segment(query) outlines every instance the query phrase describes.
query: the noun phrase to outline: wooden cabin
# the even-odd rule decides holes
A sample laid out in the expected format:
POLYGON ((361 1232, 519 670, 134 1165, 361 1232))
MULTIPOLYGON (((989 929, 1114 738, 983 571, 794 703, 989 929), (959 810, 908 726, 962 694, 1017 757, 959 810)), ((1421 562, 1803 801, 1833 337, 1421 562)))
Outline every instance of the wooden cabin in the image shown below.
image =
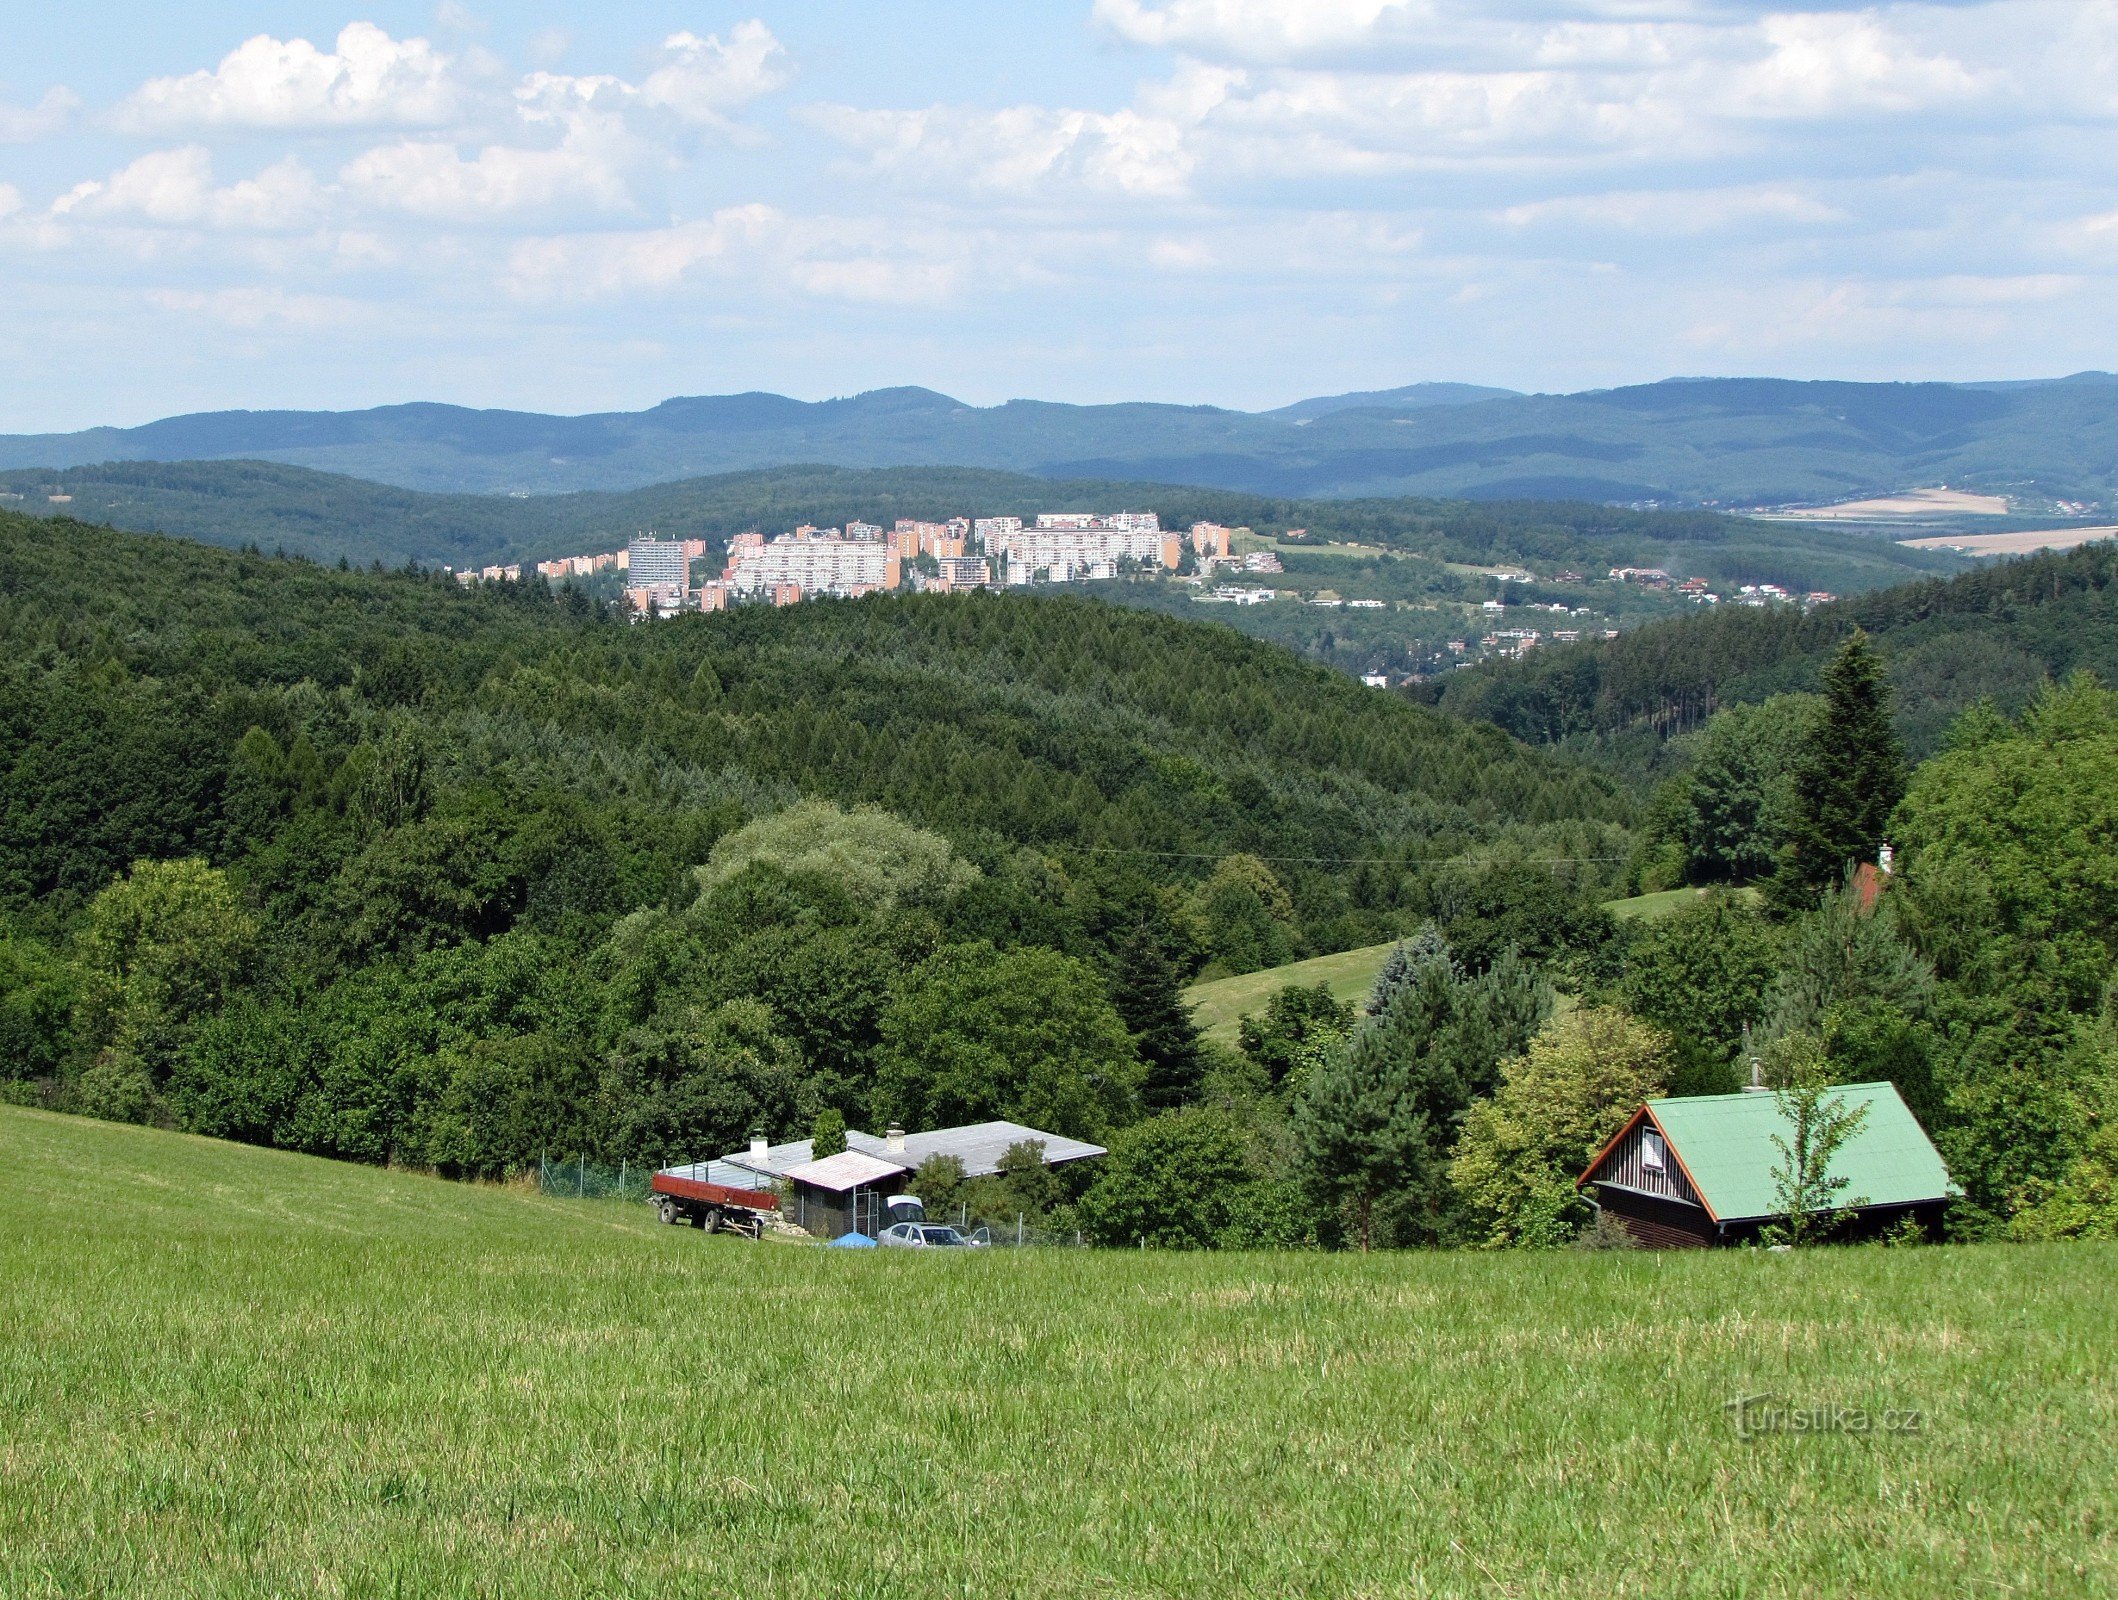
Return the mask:
MULTIPOLYGON (((1749 1240, 1776 1217, 1777 1179, 1786 1162, 1774 1138, 1793 1144, 1793 1123, 1772 1092, 1752 1090, 1728 1095, 1667 1098, 1644 1103, 1576 1180, 1590 1202, 1643 1246, 1656 1249, 1703 1247, 1749 1240)), ((1848 1213, 1847 1231, 1854 1237, 1878 1235, 1912 1216, 1933 1234, 1950 1199, 1961 1192, 1950 1179, 1940 1156, 1892 1083, 1841 1085, 1830 1092, 1839 1105, 1867 1107, 1860 1127, 1835 1154, 1828 1175, 1848 1180, 1833 1196, 1829 1209, 1848 1213)))

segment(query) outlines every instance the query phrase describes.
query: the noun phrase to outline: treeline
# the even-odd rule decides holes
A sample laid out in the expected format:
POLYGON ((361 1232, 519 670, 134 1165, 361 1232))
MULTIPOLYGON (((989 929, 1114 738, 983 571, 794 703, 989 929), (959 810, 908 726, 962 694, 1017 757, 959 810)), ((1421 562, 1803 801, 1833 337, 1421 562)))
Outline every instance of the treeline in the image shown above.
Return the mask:
POLYGON ((1908 746, 1919 755, 1936 749, 1955 715, 1983 698, 2012 711, 2024 706, 2043 681, 2085 669, 2118 680, 2118 547, 2099 542, 1864 594, 1815 610, 1724 608, 1639 628, 1613 640, 1554 647, 1453 675, 1442 688, 1439 703, 1453 714, 1494 724, 1533 744, 1571 742, 1593 753, 1599 744, 1632 749, 1635 735, 1664 738, 1697 729, 1716 708, 1809 687, 1836 644, 1856 625, 1873 636, 1897 688, 1897 717, 1908 746))
POLYGON ((1205 1066, 1164 1034, 1179 983, 1391 937, 1455 896, 1498 906, 1590 902, 1625 854, 1633 803, 1608 781, 1229 634, 1084 601, 989 595, 866 600, 628 625, 575 591, 504 583, 468 591, 419 571, 347 571, 81 526, 0 516, 0 1050, 13 1096, 332 1154, 499 1174, 549 1152, 652 1161, 729 1148, 755 1129, 795 1137, 827 1110, 850 1122, 1004 1115, 1091 1137, 1194 1095, 1205 1066))

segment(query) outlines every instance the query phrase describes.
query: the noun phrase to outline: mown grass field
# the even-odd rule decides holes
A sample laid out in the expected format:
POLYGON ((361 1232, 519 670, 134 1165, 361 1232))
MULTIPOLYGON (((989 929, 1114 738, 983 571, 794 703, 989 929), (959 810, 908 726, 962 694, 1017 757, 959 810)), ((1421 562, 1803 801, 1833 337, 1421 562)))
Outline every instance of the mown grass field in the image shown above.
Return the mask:
POLYGON ((1274 993, 1288 984, 1312 987, 1320 982, 1328 984, 1335 999, 1350 1003, 1366 999, 1394 941, 1195 985, 1185 992, 1185 1000, 1194 1007, 1194 1019, 1206 1036, 1234 1045, 1242 1016, 1262 1011, 1274 993))
MULTIPOLYGON (((1233 1046, 1242 1016, 1260 1012, 1279 989, 1290 984, 1305 986, 1327 983, 1336 999, 1352 1004, 1366 999, 1394 941, 1194 985, 1185 992, 1185 1000, 1194 1007, 1194 1019, 1207 1036, 1233 1046)), ((1620 919, 1655 918, 1669 915, 1700 899, 1702 890, 1682 888, 1604 903, 1604 909, 1620 919)))
POLYGON ((1133 1252, 856 1253, 705 1238, 610 1203, 559 1201, 5 1109, 0 1137, 0 1595, 23 1596, 1182 1596, 2107 1595, 2118 1589, 2118 1249, 2101 1246, 1717 1255, 1183 1256, 1133 1252), (1805 1406, 1917 1409, 1920 1431, 1736 1434, 1724 1401, 1762 1392, 1805 1406))

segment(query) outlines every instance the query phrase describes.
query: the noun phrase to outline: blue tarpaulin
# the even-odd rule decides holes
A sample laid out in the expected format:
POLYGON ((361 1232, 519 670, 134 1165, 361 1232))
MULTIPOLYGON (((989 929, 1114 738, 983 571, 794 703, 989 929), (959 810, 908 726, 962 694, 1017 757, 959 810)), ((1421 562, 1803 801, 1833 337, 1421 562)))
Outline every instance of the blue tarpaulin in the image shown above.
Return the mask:
POLYGON ((876 1240, 853 1230, 829 1242, 833 1247, 854 1248, 876 1248, 876 1240))

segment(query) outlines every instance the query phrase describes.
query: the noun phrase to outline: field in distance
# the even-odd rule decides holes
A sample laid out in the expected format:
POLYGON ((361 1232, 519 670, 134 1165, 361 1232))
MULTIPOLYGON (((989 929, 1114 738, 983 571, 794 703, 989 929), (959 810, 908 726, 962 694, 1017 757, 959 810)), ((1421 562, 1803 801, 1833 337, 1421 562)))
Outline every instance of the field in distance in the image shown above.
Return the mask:
POLYGON ((939 1255, 756 1245, 654 1226, 640 1206, 542 1197, 0 1107, 0 1428, 0 1591, 14 1596, 387 1594, 1192 1595, 1939 1593, 2110 1594, 2118 1575, 2107 1495, 2115 1476, 2118 1246, 1697 1254, 1188 1255, 1063 1250, 939 1255), (1742 1431, 1727 1402, 1757 1395, 1742 1431))
POLYGON ((1979 533, 1955 533, 1897 541, 1906 547, 1924 550, 1948 550, 1974 556, 1997 557, 2024 555, 2043 550, 2066 550, 2088 543, 2118 536, 2118 526, 2103 525, 2092 527, 2066 527, 2037 530, 1979 533))
POLYGON ((1243 1016, 1261 1012, 1274 994, 1287 985, 1311 987, 1324 982, 1337 1000, 1354 1005, 1366 998, 1395 940, 1194 985, 1185 992, 1185 1001, 1194 1007, 1194 1020, 1207 1036, 1233 1046, 1243 1016))
MULTIPOLYGON (((1395 941, 1391 941, 1193 985, 1184 993, 1197 1024, 1208 1037, 1234 1046, 1242 1017, 1261 1012, 1276 992, 1288 985, 1311 987, 1323 982, 1341 1003, 1357 1004, 1367 997, 1395 941)), ((1705 891, 1685 888, 1606 902, 1604 908, 1619 919, 1654 918, 1669 915, 1700 898, 1705 891)))

